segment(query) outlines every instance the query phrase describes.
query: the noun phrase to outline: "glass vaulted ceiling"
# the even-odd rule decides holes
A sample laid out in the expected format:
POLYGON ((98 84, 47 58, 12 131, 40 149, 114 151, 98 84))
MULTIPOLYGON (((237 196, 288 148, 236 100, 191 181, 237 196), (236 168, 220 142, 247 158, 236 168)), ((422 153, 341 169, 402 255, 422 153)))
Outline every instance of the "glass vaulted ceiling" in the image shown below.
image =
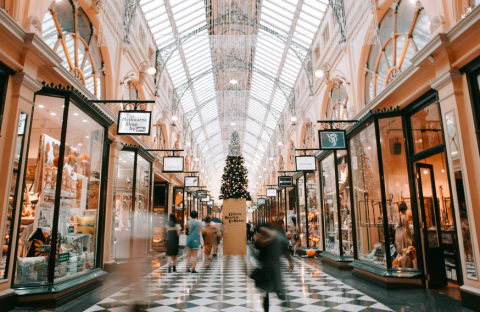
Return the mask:
MULTIPOLYGON (((250 79, 249 90, 250 94, 245 118, 241 125, 244 129, 242 133, 244 157, 251 172, 256 172, 261 163, 265 153, 265 143, 270 141, 268 128, 275 129, 277 122, 273 115, 278 116, 287 104, 285 97, 272 81, 257 71, 252 71, 250 79)), ((156 41, 159 50, 172 43, 179 37, 198 29, 210 22, 210 18, 216 18, 211 8, 218 7, 215 2, 226 2, 223 0, 141 0, 140 4, 156 41)), ((253 6, 257 10, 254 14, 259 23, 283 35, 290 36, 293 40, 307 48, 311 48, 312 41, 328 4, 328 0, 265 0, 261 1, 251 0, 253 6)), ((190 124, 195 134, 198 143, 208 140, 201 151, 206 158, 212 160, 215 170, 221 169, 226 155, 226 147, 222 142, 222 126, 219 116, 219 101, 208 101, 218 91, 214 73, 210 72, 194 82, 181 99, 181 104, 185 113, 194 111, 195 115, 190 124)), ((254 68, 288 85, 293 88, 303 64, 291 49, 284 42, 260 28, 255 39, 256 45, 252 57, 254 68)), ((168 60, 166 69, 176 88, 212 68, 217 53, 211 51, 211 43, 209 39, 209 31, 205 29, 180 45, 168 60)), ((249 0, 238 0, 240 4, 249 0)), ((235 1, 228 0, 231 4, 235 1)))

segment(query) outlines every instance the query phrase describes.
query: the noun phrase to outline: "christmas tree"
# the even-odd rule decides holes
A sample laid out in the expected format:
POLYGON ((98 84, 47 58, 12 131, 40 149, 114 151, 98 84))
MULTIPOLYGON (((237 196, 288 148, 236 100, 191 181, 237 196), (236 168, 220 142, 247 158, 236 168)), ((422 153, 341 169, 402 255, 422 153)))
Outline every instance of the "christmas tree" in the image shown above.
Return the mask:
POLYGON ((231 140, 229 147, 229 154, 226 160, 226 164, 222 178, 221 192, 221 196, 223 199, 227 199, 231 198, 235 199, 246 198, 249 202, 251 199, 251 194, 247 191, 248 185, 248 181, 247 176, 248 172, 244 165, 244 159, 241 153, 240 140, 238 133, 236 131, 232 133, 231 140))

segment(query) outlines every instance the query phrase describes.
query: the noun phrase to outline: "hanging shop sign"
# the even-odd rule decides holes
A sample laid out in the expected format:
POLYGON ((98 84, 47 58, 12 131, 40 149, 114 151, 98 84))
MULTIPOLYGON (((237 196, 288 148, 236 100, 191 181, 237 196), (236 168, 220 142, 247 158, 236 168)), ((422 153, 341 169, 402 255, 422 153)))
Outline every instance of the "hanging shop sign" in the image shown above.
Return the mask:
POLYGON ((257 203, 259 205, 265 204, 266 202, 265 198, 258 198, 257 203))
POLYGON ((196 197, 200 199, 202 199, 206 197, 207 195, 207 191, 205 190, 197 190, 196 193, 196 197))
POLYGON ((23 135, 24 135, 25 131, 26 122, 27 114, 21 113, 18 127, 18 136, 23 135))
POLYGON ((247 212, 252 213, 255 211, 252 209, 248 209, 247 212))
POLYGON ((266 196, 269 197, 276 197, 277 195, 277 190, 275 189, 267 189, 266 192, 266 196))
POLYGON ((342 150, 346 149, 346 130, 328 129, 323 130, 318 131, 319 134, 320 150, 342 150))
POLYGON ((202 202, 209 202, 210 200, 210 195, 206 195, 206 196, 202 198, 202 202))
POLYGON ((315 156, 296 156, 296 170, 299 171, 316 171, 316 161, 315 156))
POLYGON ((199 185, 199 177, 197 176, 188 176, 184 178, 184 186, 187 187, 198 187, 199 185))
POLYGON ((214 202, 215 201, 211 200, 207 202, 206 205, 212 207, 213 207, 214 203, 214 202))
POLYGON ((184 171, 184 157, 182 156, 165 156, 163 159, 163 172, 174 173, 180 173, 184 171))
POLYGON ((257 205, 253 205, 252 204, 251 209, 255 210, 259 207, 257 205))
POLYGON ((289 176, 282 176, 278 177, 278 186, 281 188, 289 187, 293 187, 293 177, 289 176))
POLYGON ((151 111, 120 111, 118 118, 117 135, 150 135, 151 123, 151 111))

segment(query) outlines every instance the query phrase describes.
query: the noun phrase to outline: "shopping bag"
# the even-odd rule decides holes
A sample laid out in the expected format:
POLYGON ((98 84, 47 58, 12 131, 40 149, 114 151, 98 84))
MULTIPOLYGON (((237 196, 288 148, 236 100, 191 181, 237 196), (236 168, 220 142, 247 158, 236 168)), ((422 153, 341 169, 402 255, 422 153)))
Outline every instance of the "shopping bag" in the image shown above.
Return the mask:
POLYGON ((186 246, 187 239, 187 235, 183 234, 182 233, 179 237, 179 246, 186 246))

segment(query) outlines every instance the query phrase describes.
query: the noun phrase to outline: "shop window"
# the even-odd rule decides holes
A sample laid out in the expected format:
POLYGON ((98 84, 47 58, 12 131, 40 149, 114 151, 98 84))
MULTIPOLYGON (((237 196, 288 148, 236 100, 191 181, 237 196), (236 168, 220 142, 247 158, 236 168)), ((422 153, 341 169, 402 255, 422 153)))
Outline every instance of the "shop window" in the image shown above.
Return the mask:
POLYGON ((401 117, 386 118, 379 119, 380 138, 386 200, 386 211, 388 223, 388 231, 387 236, 390 242, 389 249, 392 262, 390 266, 396 268, 417 268, 416 249, 418 247, 415 243, 413 221, 410 197, 407 161, 405 153, 405 148, 404 135, 401 117), (412 256, 412 259, 403 258, 412 256))
POLYGON ((324 222, 325 244, 325 250, 340 255, 339 245, 338 228, 339 224, 338 217, 337 194, 335 171, 335 161, 333 153, 321 162, 321 166, 323 191, 323 204, 324 222))
POLYGON ((89 90, 93 94, 98 98, 101 98, 104 81, 102 70, 103 70, 103 63, 101 54, 93 27, 89 19, 83 9, 71 3, 71 1, 57 1, 50 7, 49 11, 45 17, 42 25, 43 39, 63 60, 61 65, 67 70, 89 90))
POLYGON ((403 0, 398 3, 394 9, 389 9, 379 24, 379 37, 380 43, 372 46, 365 68, 366 72, 365 81, 365 103, 369 103, 403 72, 410 66, 412 57, 418 53, 430 40, 430 22, 425 11, 421 6, 419 1, 409 1, 403 0))
POLYGON ((175 215, 176 215, 177 223, 181 225, 183 227, 181 228, 186 228, 186 223, 184 215, 184 189, 182 188, 175 188, 174 191, 174 195, 173 199, 175 215))
POLYGON ((24 147, 24 140, 27 118, 27 114, 21 113, 19 117, 19 123, 15 145, 12 174, 10 182, 7 213, 3 238, 3 247, 0 253, 1 257, 0 268, 0 277, 7 278, 7 264, 10 258, 12 246, 12 242, 13 226, 16 213, 16 205, 20 189, 18 184, 20 176, 20 172, 24 147))
POLYGON ((101 202, 102 179, 106 128, 113 122, 98 114, 76 94, 64 89, 46 87, 35 95, 35 104, 28 145, 23 195, 21 200, 22 210, 18 217, 20 221, 15 268, 14 284, 53 282, 59 282, 85 275, 99 267, 98 258, 101 253, 97 241, 103 237, 99 231, 101 202))
POLYGON ((6 97, 9 75, 13 75, 14 73, 13 71, 2 63, 0 61, 0 131, 2 128, 2 124, 4 109, 6 98, 6 97))
POLYGON ((350 139, 349 143, 351 153, 352 181, 354 201, 356 234, 358 258, 360 260, 387 267, 386 254, 385 237, 382 213, 382 199, 380 185, 378 158, 378 154, 376 142, 376 134, 374 124, 370 124, 363 130, 350 139))
MULTIPOLYGON (((451 158, 451 162, 449 166, 453 169, 455 181, 455 185, 460 215, 461 230, 463 239, 463 248, 466 270, 466 277, 472 279, 477 279, 477 272, 475 262, 474 251, 470 226, 471 216, 467 204, 466 196, 464 188, 461 158, 462 149, 459 148, 459 140, 457 134, 456 120, 454 111, 451 111, 445 114, 447 127, 446 132, 449 144, 449 151, 451 158)), ((442 219, 442 227, 447 229, 449 213, 447 212, 442 219)), ((445 209, 452 208, 447 205, 452 202, 446 201, 445 209)))
MULTIPOLYGON (((302 247, 307 247, 307 235, 306 212, 305 189, 305 177, 303 176, 297 179, 298 200, 299 204, 298 219, 297 217, 298 222, 298 226, 300 230, 300 242, 302 247)), ((268 218, 266 222, 270 221, 268 218)))
POLYGON ((417 153, 439 145, 443 143, 442 127, 441 124, 439 111, 439 107, 437 103, 432 103, 410 117, 413 140, 414 152, 417 153))

